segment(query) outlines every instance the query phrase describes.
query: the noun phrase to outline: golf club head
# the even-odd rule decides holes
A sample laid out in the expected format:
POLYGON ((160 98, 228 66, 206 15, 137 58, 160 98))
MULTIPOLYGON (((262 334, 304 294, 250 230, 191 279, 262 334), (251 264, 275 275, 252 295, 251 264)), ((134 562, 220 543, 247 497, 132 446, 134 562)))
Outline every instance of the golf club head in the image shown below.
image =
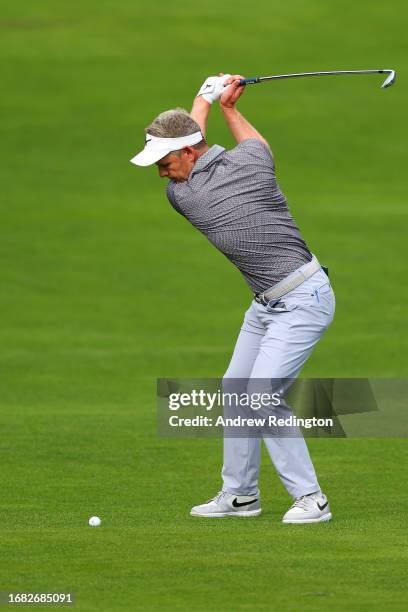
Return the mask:
POLYGON ((389 75, 382 85, 381 88, 386 88, 390 86, 395 82, 396 74, 394 70, 385 70, 382 72, 387 72, 391 73, 389 75))

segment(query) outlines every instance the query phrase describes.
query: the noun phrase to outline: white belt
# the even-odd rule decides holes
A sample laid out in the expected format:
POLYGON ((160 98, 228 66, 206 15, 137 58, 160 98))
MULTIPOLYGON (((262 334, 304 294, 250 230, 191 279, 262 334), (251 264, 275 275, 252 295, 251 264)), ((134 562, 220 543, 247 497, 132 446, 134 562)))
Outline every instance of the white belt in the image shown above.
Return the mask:
POLYGON ((312 254, 312 260, 291 273, 286 277, 271 288, 261 293, 255 294, 255 299, 256 301, 265 305, 270 301, 274 300, 278 300, 286 294, 301 285, 304 281, 308 279, 321 269, 321 265, 315 256, 312 254))

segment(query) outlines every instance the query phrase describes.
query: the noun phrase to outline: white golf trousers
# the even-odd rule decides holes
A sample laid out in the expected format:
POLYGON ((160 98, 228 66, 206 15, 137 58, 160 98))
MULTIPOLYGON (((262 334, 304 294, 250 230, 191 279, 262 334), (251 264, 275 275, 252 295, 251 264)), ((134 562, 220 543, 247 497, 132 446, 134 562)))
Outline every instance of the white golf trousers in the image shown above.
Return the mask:
MULTIPOLYGON (((274 379, 295 379, 317 343, 333 319, 335 307, 334 293, 324 270, 320 270, 282 298, 276 306, 271 302, 266 306, 253 301, 247 312, 227 371, 223 380, 223 392, 238 391, 237 386, 242 385, 240 392, 250 393, 251 379, 256 379, 258 392, 260 382, 265 384, 264 392, 273 393, 274 379)), ((275 468, 288 493, 295 499, 321 489, 304 439, 299 431, 296 437, 264 437, 264 441, 275 468)), ((260 437, 234 438, 224 436, 224 462, 222 472, 223 490, 230 493, 245 495, 258 494, 258 476, 260 464, 260 437)), ((286 417, 293 414, 290 408, 279 406, 273 413, 286 417)))

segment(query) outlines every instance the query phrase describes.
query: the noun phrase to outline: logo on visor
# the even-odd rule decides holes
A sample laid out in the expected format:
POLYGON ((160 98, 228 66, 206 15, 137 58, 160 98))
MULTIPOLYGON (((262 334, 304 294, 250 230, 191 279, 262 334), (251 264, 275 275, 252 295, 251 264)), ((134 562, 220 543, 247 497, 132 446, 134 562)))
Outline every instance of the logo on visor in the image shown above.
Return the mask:
POLYGON ((153 140, 151 139, 146 139, 145 144, 146 144, 151 141, 153 140))

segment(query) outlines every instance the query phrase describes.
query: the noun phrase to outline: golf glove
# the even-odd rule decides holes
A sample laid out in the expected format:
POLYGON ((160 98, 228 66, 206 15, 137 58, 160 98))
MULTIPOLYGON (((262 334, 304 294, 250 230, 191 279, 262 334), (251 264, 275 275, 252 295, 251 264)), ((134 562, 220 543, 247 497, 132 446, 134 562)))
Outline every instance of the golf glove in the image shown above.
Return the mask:
POLYGON ((215 101, 219 99, 226 88, 224 85, 224 81, 232 75, 226 74, 222 76, 212 76, 207 78, 201 87, 197 95, 197 96, 202 96, 205 100, 211 104, 215 101))

